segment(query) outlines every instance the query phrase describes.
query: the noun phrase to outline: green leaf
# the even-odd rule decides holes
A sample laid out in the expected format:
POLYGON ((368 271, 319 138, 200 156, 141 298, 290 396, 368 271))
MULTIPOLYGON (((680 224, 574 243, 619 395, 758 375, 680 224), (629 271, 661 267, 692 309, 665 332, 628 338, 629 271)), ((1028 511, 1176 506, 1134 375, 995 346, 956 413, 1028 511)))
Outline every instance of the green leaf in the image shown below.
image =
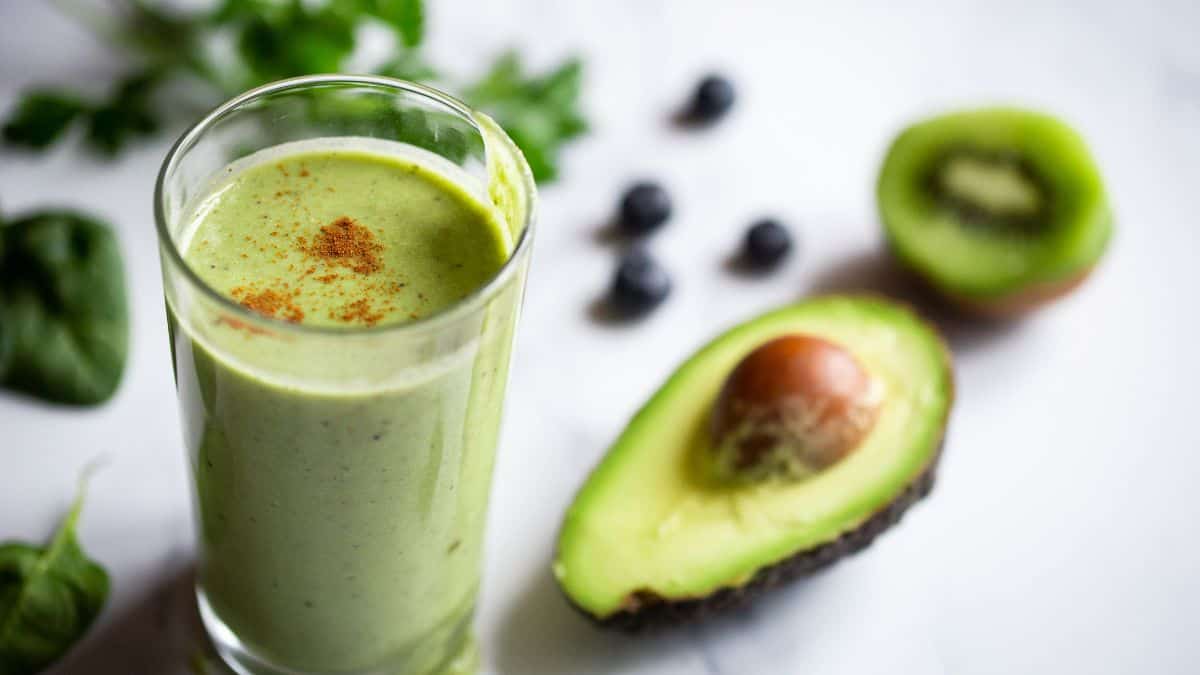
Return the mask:
POLYGON ((88 127, 86 139, 91 147, 106 156, 112 157, 133 138, 150 135, 159 129, 158 117, 151 105, 151 97, 154 89, 161 80, 160 72, 144 71, 128 76, 119 82, 110 100, 96 107, 88 116, 88 127))
POLYGON ((415 48, 422 43, 424 36, 424 5, 423 0, 373 0, 373 14, 394 28, 403 46, 409 49, 415 48))
POLYGON ((394 119, 395 125, 392 138, 427 150, 460 164, 471 154, 482 155, 482 147, 476 134, 459 119, 450 115, 428 111, 410 109, 396 112, 394 119))
POLYGON ((377 69, 376 74, 417 82, 429 81, 438 78, 438 73, 423 58, 417 50, 404 50, 377 69))
POLYGON ((430 151, 457 163, 461 163, 472 153, 482 157, 482 146, 476 133, 470 123, 452 114, 401 106, 392 101, 378 97, 346 98, 335 93, 316 90, 309 93, 308 105, 303 117, 305 122, 317 124, 327 133, 332 135, 382 137, 410 144, 430 151))
MULTIPOLYGON (((125 0, 114 3, 112 21, 99 20, 94 12, 90 23, 132 54, 144 70, 121 82, 110 99, 98 102, 60 92, 38 92, 23 99, 2 131, 9 143, 41 150, 58 140, 74 120, 84 119, 89 146, 110 156, 125 148, 131 139, 157 131, 160 118, 150 95, 160 82, 186 75, 224 96, 274 80, 308 74, 342 72, 355 49, 357 28, 365 21, 381 22, 395 31, 399 49, 376 73, 419 82, 439 77, 418 50, 425 38, 425 6, 423 0, 221 0, 212 11, 169 10, 157 0, 125 0), (219 53, 228 38, 237 46, 232 54, 219 53)), ((578 105, 583 65, 575 58, 539 77, 524 73, 515 51, 502 55, 482 79, 467 88, 466 101, 495 117, 522 149, 537 179, 544 181, 556 177, 561 147, 588 129, 578 105)), ((439 133, 422 141, 452 155, 462 152, 454 133, 439 133)), ((369 124, 368 117, 352 121, 356 127, 369 124)))
POLYGON ((533 82, 539 94, 539 100, 562 111, 573 110, 577 104, 581 92, 583 71, 582 62, 576 57, 565 62, 547 76, 533 82))
POLYGON ((70 94, 45 90, 30 92, 22 98, 4 125, 2 133, 5 141, 10 144, 40 150, 48 147, 60 137, 70 125, 86 108, 85 102, 70 94))
POLYGON ((225 0, 216 7, 208 18, 208 23, 219 26, 226 25, 242 19, 251 18, 261 15, 265 12, 269 12, 280 4, 275 0, 225 0))
POLYGON ((478 105, 484 105, 519 96, 521 89, 521 66, 519 54, 512 49, 501 54, 488 72, 476 83, 467 89, 466 97, 478 105))
POLYGON ((0 385, 51 401, 74 404, 97 404, 114 394, 122 374, 128 351, 128 320, 123 268, 117 243, 108 227, 84 215, 62 211, 48 211, 27 216, 0 227, 0 371, 0 385))
POLYGON ((110 583, 106 571, 88 557, 79 545, 76 531, 83 503, 83 486, 70 512, 49 544, 43 548, 19 542, 0 543, 0 675, 35 675, 60 658, 83 636, 100 612, 108 595, 110 583))
POLYGON ((199 47, 204 22, 191 15, 179 12, 160 0, 126 0, 121 7, 126 11, 120 32, 114 38, 128 51, 161 69, 169 65, 185 64, 199 47))
POLYGON ((85 140, 91 148, 106 156, 113 156, 135 137, 153 134, 159 127, 158 114, 153 110, 151 99, 154 90, 162 80, 162 70, 145 70, 131 74, 120 80, 107 100, 97 103, 91 103, 73 95, 47 91, 33 92, 25 97, 3 129, 4 138, 8 143, 36 149, 43 149, 54 143, 76 119, 83 119, 86 126, 85 140))
POLYGON ((523 152, 534 176, 540 182, 555 180, 558 174, 558 155, 561 145, 587 131, 587 124, 579 108, 583 69, 580 59, 570 59, 549 73, 539 77, 525 77, 516 52, 507 52, 501 56, 486 75, 466 91, 466 100, 494 117, 523 152))
POLYGON ((248 6, 244 11, 248 19, 244 21, 238 39, 238 49, 247 66, 259 83, 306 74, 340 72, 343 62, 355 48, 355 18, 330 7, 310 8, 300 0, 294 0, 282 9, 248 6))

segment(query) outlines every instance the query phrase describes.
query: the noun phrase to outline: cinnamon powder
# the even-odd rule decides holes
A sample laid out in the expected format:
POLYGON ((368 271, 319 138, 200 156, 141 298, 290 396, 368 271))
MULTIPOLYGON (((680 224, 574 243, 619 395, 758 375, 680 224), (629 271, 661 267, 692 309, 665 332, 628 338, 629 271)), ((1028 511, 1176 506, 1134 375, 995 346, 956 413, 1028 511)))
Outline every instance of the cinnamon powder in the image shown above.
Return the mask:
POLYGON ((342 216, 321 228, 311 245, 306 246, 301 242, 302 250, 331 264, 347 267, 360 274, 370 274, 380 269, 381 265, 378 253, 384 248, 376 240, 373 232, 348 216, 342 216))
POLYGON ((374 310, 370 299, 366 298, 362 298, 351 302, 346 305, 341 309, 340 314, 335 312, 334 317, 344 322, 351 323, 349 322, 359 321, 368 326, 372 326, 378 323, 384 316, 384 312, 374 310))
POLYGON ((259 291, 252 288, 238 287, 231 290, 231 295, 243 306, 253 311, 268 317, 281 318, 289 322, 298 323, 304 319, 304 311, 294 303, 296 292, 283 292, 270 288, 259 291))

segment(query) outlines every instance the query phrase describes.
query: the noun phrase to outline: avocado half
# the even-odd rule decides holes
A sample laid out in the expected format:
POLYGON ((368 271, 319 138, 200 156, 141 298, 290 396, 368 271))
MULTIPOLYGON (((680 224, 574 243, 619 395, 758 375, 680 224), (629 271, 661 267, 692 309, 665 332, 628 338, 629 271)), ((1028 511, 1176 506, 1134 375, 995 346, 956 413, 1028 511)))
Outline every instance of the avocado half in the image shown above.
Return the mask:
POLYGON ((554 572, 569 601, 599 624, 631 631, 692 619, 742 602, 760 591, 830 564, 868 544, 930 490, 953 397, 952 369, 947 349, 938 334, 906 308, 878 298, 831 296, 811 299, 755 318, 722 334, 685 362, 637 413, 578 493, 561 529, 554 572), (710 414, 726 377, 747 354, 775 338, 796 334, 816 336, 847 349, 882 388, 882 406, 870 431, 850 455, 805 480, 732 483, 714 481, 697 459, 707 450, 710 414))
POLYGON ((1105 252, 1113 231, 1113 218, 1101 174, 1082 137, 1063 121, 1044 113, 1013 108, 985 108, 951 113, 919 121, 902 131, 889 148, 876 183, 878 204, 889 246, 900 261, 955 304, 974 313, 992 316, 1017 315, 1068 293, 1081 284, 1105 252))

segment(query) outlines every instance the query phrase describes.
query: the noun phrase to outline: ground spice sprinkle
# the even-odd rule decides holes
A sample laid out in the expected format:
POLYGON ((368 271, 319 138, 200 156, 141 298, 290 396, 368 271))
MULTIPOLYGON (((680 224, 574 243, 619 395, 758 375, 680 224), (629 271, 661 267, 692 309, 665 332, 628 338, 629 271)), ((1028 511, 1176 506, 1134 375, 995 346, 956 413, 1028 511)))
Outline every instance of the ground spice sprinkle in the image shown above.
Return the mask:
POLYGON ((270 288, 260 291, 246 287, 238 287, 231 290, 231 295, 243 306, 253 311, 268 317, 281 318, 289 322, 298 323, 304 320, 305 312, 294 302, 295 292, 283 292, 270 288))
POLYGON ((342 216, 321 228, 311 245, 306 247, 305 252, 329 263, 347 267, 360 274, 370 274, 380 269, 381 265, 378 253, 384 248, 375 239, 374 233, 369 229, 348 216, 342 216))

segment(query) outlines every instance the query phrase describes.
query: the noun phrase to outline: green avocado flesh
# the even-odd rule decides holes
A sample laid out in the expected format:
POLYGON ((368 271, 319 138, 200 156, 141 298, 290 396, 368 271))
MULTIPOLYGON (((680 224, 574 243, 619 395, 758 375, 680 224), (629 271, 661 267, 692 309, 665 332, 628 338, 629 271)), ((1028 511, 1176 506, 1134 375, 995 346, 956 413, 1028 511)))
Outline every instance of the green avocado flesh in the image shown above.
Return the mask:
POLYGON ((599 619, 636 608, 636 599, 648 594, 667 601, 705 598, 719 590, 744 586, 760 570, 830 542, 851 531, 892 502, 935 461, 952 398, 952 378, 947 353, 939 336, 907 310, 881 299, 833 296, 813 299, 760 316, 721 335, 685 362, 639 411, 586 482, 567 513, 559 541, 555 574, 572 603, 599 619), (708 477, 701 459, 709 444, 709 415, 723 382, 743 356, 770 340, 790 333, 822 337, 852 352, 883 390, 883 403, 876 422, 864 441, 845 458, 804 481, 720 484, 708 477))
POLYGON ((890 244, 902 261, 942 290, 964 298, 981 300, 998 299, 1039 284, 1051 284, 1078 276, 1100 260, 1111 234, 1113 220, 1100 173, 1082 138, 1064 122, 1045 114, 1015 109, 995 108, 952 113, 923 121, 904 130, 893 142, 882 165, 877 187, 878 207, 890 244))

